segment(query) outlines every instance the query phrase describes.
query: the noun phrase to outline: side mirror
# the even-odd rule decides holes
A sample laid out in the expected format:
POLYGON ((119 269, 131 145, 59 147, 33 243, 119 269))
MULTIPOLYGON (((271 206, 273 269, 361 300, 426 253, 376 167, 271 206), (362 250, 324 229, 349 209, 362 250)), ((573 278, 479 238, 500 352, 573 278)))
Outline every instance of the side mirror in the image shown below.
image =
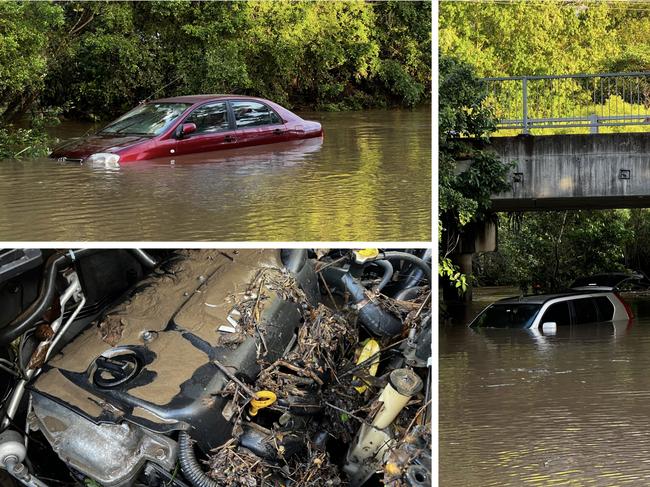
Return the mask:
POLYGON ((556 333, 557 329, 557 323, 555 322, 547 322, 542 324, 542 332, 545 334, 549 334, 553 335, 556 333))
POLYGON ((183 137, 196 131, 197 126, 193 123, 183 123, 177 130, 177 138, 183 138, 183 137))

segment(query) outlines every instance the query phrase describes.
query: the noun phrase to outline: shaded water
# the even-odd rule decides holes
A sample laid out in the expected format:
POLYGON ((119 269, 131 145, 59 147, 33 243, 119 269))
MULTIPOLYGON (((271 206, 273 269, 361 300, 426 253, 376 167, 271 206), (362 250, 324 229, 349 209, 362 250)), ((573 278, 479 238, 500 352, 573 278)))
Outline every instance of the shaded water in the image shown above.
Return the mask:
MULTIPOLYGON (((0 161, 0 241, 27 240, 105 241, 114 240, 214 240, 310 241, 377 240, 431 240, 431 113, 425 109, 414 111, 376 111, 345 113, 301 113, 304 118, 320 121, 324 125, 325 138, 209 153, 170 163, 170 159, 127 165, 117 170, 58 163, 52 160, 0 161)), ((78 136, 92 130, 92 125, 69 124, 56 127, 55 135, 62 138, 78 136)))
POLYGON ((469 330, 462 321, 469 320, 504 291, 493 289, 476 293, 478 298, 461 322, 440 328, 439 389, 439 478, 441 486, 597 485, 650 485, 650 297, 628 299, 638 317, 628 328, 603 325, 578 328, 554 337, 535 338, 522 330, 469 330))

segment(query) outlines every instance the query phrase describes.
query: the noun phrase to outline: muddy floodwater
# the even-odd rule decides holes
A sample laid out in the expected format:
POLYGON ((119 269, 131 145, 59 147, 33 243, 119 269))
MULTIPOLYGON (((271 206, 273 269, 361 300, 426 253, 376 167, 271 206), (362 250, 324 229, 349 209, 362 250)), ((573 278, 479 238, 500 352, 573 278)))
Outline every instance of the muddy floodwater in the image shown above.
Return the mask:
POLYGON ((550 337, 535 337, 521 330, 484 330, 479 333, 467 329, 466 323, 486 305, 505 295, 518 295, 517 290, 490 289, 476 291, 474 304, 464 312, 455 313, 457 324, 440 327, 439 372, 439 481, 442 486, 650 485, 650 296, 627 299, 638 316, 632 323, 621 326, 603 325, 572 329, 550 337))
MULTIPOLYGON (((202 154, 197 156, 130 164, 117 169, 97 168, 44 159, 0 162, 0 240, 126 241, 141 240, 164 241, 215 240, 314 241, 431 240, 431 114, 429 108, 413 111, 376 111, 345 113, 301 113, 303 117, 322 122, 325 133, 324 138, 202 154)), ((94 129, 92 125, 65 123, 52 131, 63 139, 82 135, 94 129)))

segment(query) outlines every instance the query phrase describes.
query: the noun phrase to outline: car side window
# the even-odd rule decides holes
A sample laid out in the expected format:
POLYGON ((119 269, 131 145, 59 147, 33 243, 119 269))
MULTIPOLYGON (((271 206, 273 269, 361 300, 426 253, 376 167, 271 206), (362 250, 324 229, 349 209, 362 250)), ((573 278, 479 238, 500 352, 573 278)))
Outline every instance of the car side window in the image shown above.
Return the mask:
POLYGON ((194 134, 205 134, 214 133, 229 129, 228 113, 225 101, 215 103, 210 103, 200 106, 190 113, 190 114, 183 123, 194 123, 197 128, 194 134))
POLYGON ((282 121, 278 115, 271 109, 267 106, 259 102, 241 101, 233 101, 231 104, 235 115, 236 127, 241 128, 277 124, 281 124, 282 121))
POLYGON ((614 314, 614 306, 608 298, 605 296, 594 298, 598 311, 598 321, 612 321, 614 314))
POLYGON ((541 326, 543 323, 554 322, 559 326, 566 326, 570 325, 570 313, 569 306, 567 301, 563 301, 550 305, 544 314, 540 322, 541 326))
POLYGON ((575 324, 581 324, 594 323, 598 321, 598 315, 595 300, 591 298, 584 298, 572 300, 572 303, 574 311, 574 318, 575 324))

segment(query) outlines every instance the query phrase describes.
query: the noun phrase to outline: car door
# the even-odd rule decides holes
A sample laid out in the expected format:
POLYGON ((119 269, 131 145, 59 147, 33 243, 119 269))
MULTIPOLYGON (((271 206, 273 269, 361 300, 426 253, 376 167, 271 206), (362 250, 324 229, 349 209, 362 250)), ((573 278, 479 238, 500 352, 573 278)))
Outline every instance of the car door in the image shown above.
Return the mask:
POLYGON ((236 131, 237 145, 246 146, 279 142, 289 140, 289 134, 283 121, 279 115, 267 105, 261 102, 246 100, 231 100, 230 104, 235 123, 236 131))
POLYGON ((236 138, 230 118, 226 101, 216 101, 201 105, 188 114, 182 124, 192 123, 196 125, 196 130, 189 134, 182 136, 178 141, 176 151, 176 155, 183 155, 201 152, 214 151, 229 148, 235 146, 236 138))

